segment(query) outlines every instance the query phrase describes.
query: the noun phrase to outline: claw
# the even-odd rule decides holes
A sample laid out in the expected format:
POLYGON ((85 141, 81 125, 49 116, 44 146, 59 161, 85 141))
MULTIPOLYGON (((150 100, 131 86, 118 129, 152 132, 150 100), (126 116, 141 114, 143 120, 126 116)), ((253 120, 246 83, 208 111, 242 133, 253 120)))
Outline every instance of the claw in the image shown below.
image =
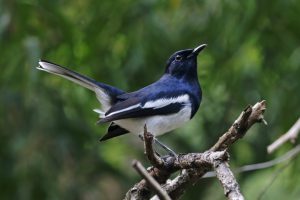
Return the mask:
POLYGON ((154 137, 154 142, 161 147, 166 151, 167 151, 169 155, 174 157, 177 158, 178 156, 174 151, 164 144, 162 143, 154 137))

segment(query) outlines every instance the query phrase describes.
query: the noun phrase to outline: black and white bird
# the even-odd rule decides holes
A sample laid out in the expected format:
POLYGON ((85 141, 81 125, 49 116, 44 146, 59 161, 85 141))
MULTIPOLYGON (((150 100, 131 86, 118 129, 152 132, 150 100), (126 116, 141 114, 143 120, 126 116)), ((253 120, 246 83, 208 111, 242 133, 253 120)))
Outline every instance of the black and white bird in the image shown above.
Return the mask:
POLYGON ((139 135, 143 135, 144 127, 146 125, 149 132, 156 136, 158 136, 182 126, 194 116, 200 106, 202 95, 201 88, 198 80, 197 69, 197 55, 206 47, 205 43, 193 49, 188 49, 175 52, 167 61, 165 72, 159 80, 137 91, 127 93, 117 88, 94 80, 90 78, 53 63, 41 60, 37 69, 45 71, 62 77, 70 80, 82 86, 95 92, 97 98, 101 105, 101 109, 93 110, 98 113, 100 118, 99 123, 109 122, 110 124, 107 133, 99 140, 102 141, 128 133, 133 133, 139 135))

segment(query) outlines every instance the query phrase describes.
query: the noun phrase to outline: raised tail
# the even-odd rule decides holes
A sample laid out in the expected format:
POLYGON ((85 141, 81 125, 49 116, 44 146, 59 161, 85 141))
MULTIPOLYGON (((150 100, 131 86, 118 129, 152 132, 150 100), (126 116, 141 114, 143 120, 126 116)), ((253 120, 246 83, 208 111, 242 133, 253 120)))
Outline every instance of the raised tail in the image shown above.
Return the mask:
POLYGON ((124 94, 124 91, 121 90, 112 86, 102 83, 96 81, 86 76, 80 74, 74 71, 70 70, 66 68, 50 62, 46 61, 40 60, 37 69, 48 72, 49 73, 57 75, 69 80, 95 92, 98 99, 102 105, 103 110, 106 111, 113 104, 114 104, 118 95, 124 94))
POLYGON ((50 62, 40 60, 37 69, 60 76, 67 79, 72 81, 84 87, 93 91, 94 91, 95 88, 99 87, 98 83, 94 80, 90 78, 73 71, 66 68, 50 62))

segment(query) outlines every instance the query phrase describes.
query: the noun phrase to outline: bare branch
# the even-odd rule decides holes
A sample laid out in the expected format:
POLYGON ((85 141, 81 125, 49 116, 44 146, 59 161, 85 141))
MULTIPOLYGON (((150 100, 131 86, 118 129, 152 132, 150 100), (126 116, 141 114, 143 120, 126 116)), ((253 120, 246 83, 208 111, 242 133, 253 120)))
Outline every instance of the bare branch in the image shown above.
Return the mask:
POLYGON ((266 110, 266 104, 265 100, 262 101, 257 103, 253 106, 247 106, 246 108, 235 121, 228 131, 221 136, 218 141, 210 150, 215 151, 219 151, 223 150, 227 148, 233 143, 237 140, 243 137, 248 129, 255 123, 260 122, 265 122, 263 115, 265 110, 266 110))
MULTIPOLYGON (((286 161, 295 158, 300 152, 300 145, 298 145, 283 155, 275 159, 265 162, 248 165, 243 166, 233 170, 234 173, 239 173, 253 171, 269 168, 286 161)), ((207 173, 202 177, 204 178, 216 177, 216 173, 212 171, 207 173)))
POLYGON ((133 166, 142 177, 146 180, 149 185, 155 192, 159 197, 162 200, 171 200, 171 199, 167 193, 161 188, 159 184, 153 177, 148 174, 147 170, 143 167, 141 163, 135 160, 134 162, 133 160, 133 166))
POLYGON ((296 139, 297 138, 300 131, 300 118, 299 118, 294 125, 290 128, 288 132, 287 132, 283 135, 277 139, 277 140, 267 147, 268 154, 273 152, 283 144, 288 141, 292 141, 290 142, 294 143, 296 139))
MULTIPOLYGON (((266 109, 266 103, 264 99, 263 101, 256 103, 253 107, 249 106, 242 112, 238 118, 229 129, 229 130, 220 137, 218 141, 210 150, 213 151, 221 151, 229 147, 233 143, 237 140, 243 137, 248 129, 255 123, 259 122, 263 122, 264 120, 263 114, 266 109)), ((206 168, 207 169, 201 168, 203 169, 191 169, 186 172, 188 173, 183 173, 175 178, 173 181, 177 180, 176 184, 171 182, 170 187, 167 183, 165 187, 164 187, 171 197, 172 198, 179 198, 190 184, 194 184, 207 172, 211 170, 206 168)))
POLYGON ((226 162, 220 162, 220 161, 214 163, 214 168, 216 172, 218 178, 224 190, 225 195, 228 199, 233 200, 244 200, 244 198, 240 191, 240 190, 239 186, 232 172, 229 167, 228 163, 226 162))
POLYGON ((241 172, 252 171, 260 169, 264 169, 270 167, 271 167, 278 164, 293 158, 299 154, 300 152, 300 145, 298 145, 283 155, 273 160, 266 162, 249 165, 244 166, 234 171, 238 173, 241 172))
POLYGON ((160 168, 164 165, 163 161, 160 157, 156 155, 155 151, 153 149, 153 145, 152 147, 153 141, 153 135, 147 131, 147 127, 145 124, 144 129, 144 142, 145 154, 146 154, 148 159, 153 166, 160 168))
MULTIPOLYGON (((230 199, 243 199, 236 181, 227 164, 227 155, 226 150, 236 141, 244 136, 246 132, 254 123, 261 122, 265 122, 263 115, 266 108, 265 101, 261 101, 252 106, 248 106, 240 115, 227 132, 222 135, 214 146, 210 150, 203 153, 196 153, 180 154, 176 160, 171 156, 160 158, 154 151, 152 146, 153 140, 153 136, 147 132, 146 127, 144 132, 145 144, 145 149, 147 156, 153 167, 148 168, 148 173, 160 184, 165 184, 162 186, 172 199, 179 199, 185 191, 189 185, 194 184, 206 173, 214 168, 217 173, 226 195, 230 199), (179 170, 182 170, 180 174, 172 180, 167 181, 171 174, 179 170)), ((150 199, 151 193, 146 183, 143 179, 127 192, 125 199, 150 199)))

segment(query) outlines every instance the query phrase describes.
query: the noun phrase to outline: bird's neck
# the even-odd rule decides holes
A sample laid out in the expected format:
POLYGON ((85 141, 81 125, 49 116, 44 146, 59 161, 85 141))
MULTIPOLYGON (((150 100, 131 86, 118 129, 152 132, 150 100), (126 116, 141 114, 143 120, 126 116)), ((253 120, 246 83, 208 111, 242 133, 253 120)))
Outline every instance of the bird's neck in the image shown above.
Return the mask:
POLYGON ((195 85, 199 84, 198 79, 198 75, 197 70, 190 70, 186 72, 186 73, 178 75, 177 77, 176 75, 176 78, 185 82, 192 84, 197 84, 195 85))

